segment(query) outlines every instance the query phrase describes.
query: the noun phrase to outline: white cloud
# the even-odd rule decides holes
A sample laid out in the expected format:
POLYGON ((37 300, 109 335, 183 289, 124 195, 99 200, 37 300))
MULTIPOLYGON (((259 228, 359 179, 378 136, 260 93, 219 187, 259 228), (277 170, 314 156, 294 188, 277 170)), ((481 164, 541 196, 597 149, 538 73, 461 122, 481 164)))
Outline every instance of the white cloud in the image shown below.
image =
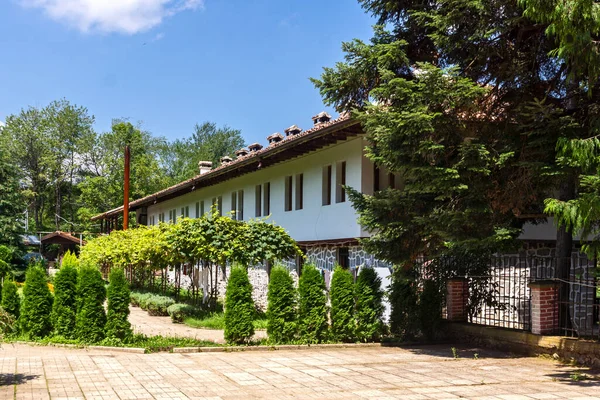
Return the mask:
POLYGON ((75 28, 83 32, 100 32, 109 33, 113 32, 131 34, 146 31, 160 24, 165 18, 187 10, 194 10, 203 6, 203 0, 19 0, 22 6, 41 9, 51 18, 75 28))

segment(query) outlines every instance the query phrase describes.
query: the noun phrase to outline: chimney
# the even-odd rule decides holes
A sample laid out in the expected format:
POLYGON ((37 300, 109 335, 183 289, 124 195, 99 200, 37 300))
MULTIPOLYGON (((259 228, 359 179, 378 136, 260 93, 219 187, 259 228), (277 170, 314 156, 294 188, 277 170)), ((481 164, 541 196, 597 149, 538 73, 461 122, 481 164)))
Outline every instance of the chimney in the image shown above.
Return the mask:
POLYGON ((315 116, 312 117, 312 118, 314 125, 319 125, 317 124, 325 123, 330 121, 332 117, 328 113, 323 111, 315 116))
POLYGON ((279 133, 277 132, 267 137, 267 138, 269 145, 270 146, 283 140, 283 136, 279 133))
POLYGON ((284 130, 286 136, 291 136, 299 134, 303 130, 296 125, 293 125, 288 128, 284 130))
POLYGON ((242 157, 248 155, 248 149, 244 148, 241 149, 235 152, 237 158, 242 157))
POLYGON ((201 176, 202 175, 208 172, 212 169, 212 162, 210 161, 200 161, 198 164, 199 168, 199 172, 201 176))
POLYGON ((260 150, 264 147, 260 144, 258 143, 254 143, 250 145, 249 144, 248 148, 250 151, 251 152, 255 152, 260 150))
POLYGON ((232 158, 228 156, 225 156, 221 157, 220 161, 222 165, 227 164, 232 162, 232 158))

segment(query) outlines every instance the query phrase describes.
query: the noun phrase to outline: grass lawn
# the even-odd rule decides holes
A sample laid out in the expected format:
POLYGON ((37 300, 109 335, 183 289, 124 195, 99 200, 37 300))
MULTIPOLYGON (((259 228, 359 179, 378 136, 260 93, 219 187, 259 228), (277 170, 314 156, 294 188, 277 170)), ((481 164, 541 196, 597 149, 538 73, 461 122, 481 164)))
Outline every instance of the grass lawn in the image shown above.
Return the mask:
MULTIPOLYGON (((185 324, 191 327, 197 328, 212 329, 217 329, 222 330, 225 326, 225 322, 224 313, 213 313, 201 318, 188 317, 184 321, 185 324)), ((254 328, 257 330, 265 330, 267 326, 267 320, 264 318, 261 318, 254 320, 254 328)))

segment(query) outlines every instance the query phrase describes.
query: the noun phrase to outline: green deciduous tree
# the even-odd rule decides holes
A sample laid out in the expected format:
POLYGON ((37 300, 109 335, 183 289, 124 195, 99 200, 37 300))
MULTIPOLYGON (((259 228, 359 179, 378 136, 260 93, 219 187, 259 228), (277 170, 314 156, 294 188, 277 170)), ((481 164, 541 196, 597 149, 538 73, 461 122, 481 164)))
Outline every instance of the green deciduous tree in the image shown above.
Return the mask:
POLYGON ((295 339, 297 326, 296 322, 297 310, 297 292, 294 286, 293 280, 288 270, 281 266, 275 266, 270 273, 268 289, 267 324, 267 332, 270 340, 274 343, 289 343, 295 339))
POLYGON ((20 316, 21 299, 20 299, 15 282, 9 279, 5 279, 2 288, 2 294, 1 307, 7 312, 14 316, 17 321, 20 316))
POLYGON ((76 261, 76 256, 69 252, 64 256, 62 265, 54 279, 54 300, 52 310, 52 321, 56 334, 60 335, 67 338, 72 338, 75 333, 75 326, 77 307, 77 287, 78 273, 72 259, 74 257, 76 261))
POLYGON ((104 308, 104 302, 106 298, 106 290, 99 270, 91 267, 84 266, 79 269, 77 292, 77 310, 75 332, 77 338, 87 343, 96 343, 104 339, 105 335, 106 314, 104 308))
POLYGON ((256 312, 252 298, 252 287, 250 283, 246 269, 238 266, 232 268, 227 285, 225 303, 225 326, 224 333, 226 341, 230 343, 240 344, 249 342, 254 334, 254 329, 253 322, 256 312))
POLYGON ((346 342, 350 342, 354 340, 354 335, 356 327, 356 321, 354 317, 355 297, 355 289, 352 275, 349 270, 343 268, 339 266, 335 268, 331 282, 330 292, 331 308, 330 314, 331 318, 331 333, 334 338, 346 342))
POLYGON ((365 342, 377 340, 382 332, 383 325, 382 318, 384 309, 383 304, 383 291, 381 287, 381 279, 373 268, 362 268, 357 278, 356 287, 356 338, 360 341, 365 342))
POLYGON ((126 342, 132 335, 131 323, 128 320, 129 312, 130 292, 126 278, 123 269, 117 268, 111 271, 109 277, 109 284, 107 292, 108 304, 107 310, 106 337, 116 338, 126 342))
POLYGON ((53 299, 47 283, 45 271, 41 267, 36 265, 31 267, 27 270, 25 284, 23 291, 23 299, 20 314, 20 326, 24 334, 31 338, 41 338, 47 336, 52 330, 51 316, 53 299))
POLYGON ((299 281, 298 294, 299 292, 299 306, 298 315, 299 333, 301 340, 307 343, 320 343, 326 341, 328 337, 327 300, 325 292, 325 283, 320 273, 313 264, 307 264, 303 268, 299 281))
MULTIPOLYGON (((20 172, 10 159, 10 154, 4 147, 1 139, 2 134, 0 131, 0 245, 8 246, 13 251, 22 247, 22 241, 20 236, 24 230, 23 226, 24 214, 26 208, 25 199, 19 184, 20 172)), ((4 262, 10 263, 11 259, 3 259, 4 262)))

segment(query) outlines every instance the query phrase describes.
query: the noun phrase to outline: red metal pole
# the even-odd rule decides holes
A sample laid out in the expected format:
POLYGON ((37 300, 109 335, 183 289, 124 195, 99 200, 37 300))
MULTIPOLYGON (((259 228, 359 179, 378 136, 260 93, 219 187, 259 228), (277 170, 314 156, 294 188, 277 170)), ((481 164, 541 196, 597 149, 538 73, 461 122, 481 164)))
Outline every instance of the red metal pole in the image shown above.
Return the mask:
POLYGON ((123 230, 127 230, 128 226, 129 206, 129 195, 130 173, 130 147, 126 145, 125 150, 125 159, 124 182, 124 199, 123 222, 123 230))

